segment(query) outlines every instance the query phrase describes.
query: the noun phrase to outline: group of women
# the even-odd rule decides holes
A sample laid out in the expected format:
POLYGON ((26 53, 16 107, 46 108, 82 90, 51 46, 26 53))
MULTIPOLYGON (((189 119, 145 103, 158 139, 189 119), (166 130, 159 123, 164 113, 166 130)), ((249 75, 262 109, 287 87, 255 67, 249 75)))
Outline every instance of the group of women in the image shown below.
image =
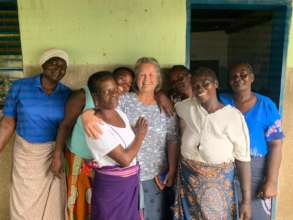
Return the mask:
POLYGON ((254 74, 250 64, 237 64, 230 71, 230 84, 234 94, 217 94, 218 82, 215 74, 212 70, 202 67, 191 73, 186 67, 179 65, 173 67, 168 74, 171 87, 169 97, 175 104, 177 116, 169 115, 159 109, 165 106, 170 107, 169 99, 160 91, 162 80, 160 66, 156 58, 144 57, 137 60, 134 70, 124 67, 118 68, 113 72, 103 71, 92 74, 84 88, 71 92, 69 88, 59 82, 65 74, 69 56, 64 51, 57 49, 50 49, 42 55, 40 61, 43 71, 40 75, 19 80, 13 84, 6 101, 3 118, 0 125, 0 151, 16 130, 16 138, 13 150, 13 166, 10 205, 11 219, 65 219, 130 220, 143 219, 147 220, 172 219, 270 219, 269 199, 276 196, 278 172, 281 160, 281 142, 284 136, 280 124, 280 116, 275 105, 270 99, 251 90, 254 74), (174 188, 175 195, 165 193, 174 188))

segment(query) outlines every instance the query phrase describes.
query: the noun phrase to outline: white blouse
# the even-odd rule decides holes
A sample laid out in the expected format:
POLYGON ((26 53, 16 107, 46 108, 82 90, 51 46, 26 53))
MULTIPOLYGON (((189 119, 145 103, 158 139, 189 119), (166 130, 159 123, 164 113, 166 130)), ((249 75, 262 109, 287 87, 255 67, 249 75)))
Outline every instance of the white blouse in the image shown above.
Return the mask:
MULTIPOLYGON (((86 135, 86 140, 90 150, 93 156, 99 167, 108 166, 118 165, 118 163, 106 155, 113 150, 119 145, 126 149, 134 141, 135 135, 131 127, 126 115, 121 111, 117 109, 116 111, 118 112, 120 116, 123 120, 125 124, 124 128, 114 126, 103 122, 103 124, 99 124, 99 126, 103 132, 101 137, 99 139, 95 139, 91 138, 86 135)), ((130 166, 136 165, 136 158, 131 162, 130 166)))
POLYGON ((190 98, 176 104, 175 106, 177 113, 180 118, 181 128, 181 153, 184 158, 206 163, 215 164, 234 161, 234 159, 241 161, 250 161, 250 146, 248 129, 244 118, 240 111, 229 105, 227 105, 213 113, 208 113, 198 102, 195 98, 190 98))

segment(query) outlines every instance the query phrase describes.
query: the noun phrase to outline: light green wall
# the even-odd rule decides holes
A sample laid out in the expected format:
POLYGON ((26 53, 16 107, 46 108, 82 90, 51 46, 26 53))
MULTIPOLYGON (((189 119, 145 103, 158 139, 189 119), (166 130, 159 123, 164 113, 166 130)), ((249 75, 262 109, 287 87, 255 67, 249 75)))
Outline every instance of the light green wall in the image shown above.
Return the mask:
MULTIPOLYGON (((164 66, 179 63, 184 63, 185 59, 186 10, 186 0, 180 0, 72 0, 18 0, 22 47, 24 68, 36 66, 41 52, 46 48, 61 47, 69 52, 72 64, 71 71, 77 74, 69 74, 71 82, 80 82, 86 79, 86 74, 90 73, 99 66, 111 67, 121 64, 132 65, 139 56, 155 56, 164 66)), ((292 104, 293 88, 293 22, 291 22, 291 30, 288 54, 284 104, 284 128, 286 135, 283 147, 284 153, 281 172, 278 208, 278 219, 293 219, 293 214, 291 205, 293 196, 293 178, 292 171, 293 167, 292 152, 293 136, 289 134, 293 128, 292 104)), ((0 155, 1 174, 0 186, 0 219, 8 220, 8 187, 10 183, 11 155, 11 145, 0 155)))
POLYGON ((78 65, 89 64, 101 64, 105 65, 120 64, 133 64, 139 56, 153 56, 159 59, 160 63, 167 65, 175 63, 184 63, 185 59, 186 0, 73 0, 18 0, 19 10, 19 17, 21 32, 21 38, 24 66, 37 64, 38 58, 43 49, 56 47, 65 49, 69 52, 72 64, 78 65))
MULTIPOLYGON (((75 87, 83 86, 89 74, 100 69, 110 69, 117 65, 133 65, 139 56, 155 56, 164 67, 177 63, 182 65, 185 61, 186 4, 186 0, 61 0, 18 0, 20 29, 24 71, 26 75, 33 73, 37 73, 39 56, 45 48, 62 48, 68 51, 72 63, 64 80, 68 85, 75 87)), ((9 194, 12 147, 10 143, 0 155, 0 220, 8 220, 8 202, 9 194)))

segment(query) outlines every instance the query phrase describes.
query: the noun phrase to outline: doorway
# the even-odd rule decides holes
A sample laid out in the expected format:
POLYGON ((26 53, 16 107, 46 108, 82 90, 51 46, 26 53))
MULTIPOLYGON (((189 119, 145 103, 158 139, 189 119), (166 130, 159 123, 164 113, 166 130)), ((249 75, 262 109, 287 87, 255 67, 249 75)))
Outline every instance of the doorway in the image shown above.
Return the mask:
POLYGON ((203 1, 201 0, 190 0, 187 4, 188 11, 187 22, 187 37, 186 64, 192 69, 196 68, 201 65, 212 68, 216 73, 219 79, 221 91, 229 91, 228 80, 229 67, 234 64, 239 62, 243 62, 251 64, 256 74, 256 80, 253 86, 255 91, 270 97, 282 110, 284 75, 285 74, 289 23, 291 15, 291 3, 288 1, 250 1, 240 0, 231 2, 226 0, 203 1))
MULTIPOLYGON (((195 68, 199 65, 203 65, 211 68, 215 70, 217 74, 223 91, 229 90, 228 84, 227 86, 229 65, 239 62, 247 62, 252 65, 257 75, 257 80, 254 84, 254 90, 270 97, 279 106, 279 110, 282 115, 283 109, 283 104, 284 88, 289 31, 291 16, 291 0, 254 0, 250 1, 244 0, 238 0, 234 1, 226 0, 215 0, 211 1, 201 0, 188 0, 187 3, 186 66, 195 68)), ((276 199, 272 200, 272 220, 276 220, 276 199)))

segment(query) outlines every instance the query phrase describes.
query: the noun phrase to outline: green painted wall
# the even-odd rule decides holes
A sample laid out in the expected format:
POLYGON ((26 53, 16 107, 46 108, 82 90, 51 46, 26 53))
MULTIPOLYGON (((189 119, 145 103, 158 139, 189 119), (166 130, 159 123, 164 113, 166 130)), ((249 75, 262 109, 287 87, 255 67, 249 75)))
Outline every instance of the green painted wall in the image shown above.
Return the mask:
MULTIPOLYGON (((18 0, 23 62, 26 73, 32 73, 37 66, 39 56, 44 49, 56 47, 63 48, 69 52, 72 66, 69 68, 68 81, 70 85, 82 85, 89 74, 98 69, 109 68, 122 64, 133 65, 136 59, 141 56, 155 56, 164 67, 177 63, 185 63, 186 7, 186 0, 180 0, 73 0, 18 0)), ((293 219, 292 205, 293 191, 293 177, 292 173, 293 165, 292 157, 293 153, 293 137, 292 133, 293 125, 292 103, 293 91, 293 22, 291 22, 291 30, 289 41, 284 103, 284 128, 286 135, 283 148, 284 155, 280 178, 278 205, 278 219, 293 219)), ((0 156, 0 219, 8 220, 8 204, 11 162, 11 146, 8 146, 0 156)))
POLYGON ((106 65, 117 64, 133 64, 139 56, 153 56, 159 59, 160 62, 165 65, 176 63, 184 63, 185 57, 186 1, 182 0, 76 0, 18 0, 20 27, 24 66, 36 64, 40 53, 47 48, 59 47, 65 49, 69 52, 72 64, 102 64, 106 65))
MULTIPOLYGON (((71 64, 64 80, 68 85, 75 87, 83 86, 89 74, 100 69, 111 69, 117 65, 133 65, 139 56, 155 56, 164 67, 175 63, 184 64, 185 58, 186 4, 185 0, 70 0, 18 0, 20 29, 23 58, 24 75, 35 74, 39 69, 38 62, 41 52, 48 48, 62 48, 69 52, 71 64)), ((8 220, 8 205, 10 178, 12 148, 10 143, 0 155, 0 220, 8 220)))

